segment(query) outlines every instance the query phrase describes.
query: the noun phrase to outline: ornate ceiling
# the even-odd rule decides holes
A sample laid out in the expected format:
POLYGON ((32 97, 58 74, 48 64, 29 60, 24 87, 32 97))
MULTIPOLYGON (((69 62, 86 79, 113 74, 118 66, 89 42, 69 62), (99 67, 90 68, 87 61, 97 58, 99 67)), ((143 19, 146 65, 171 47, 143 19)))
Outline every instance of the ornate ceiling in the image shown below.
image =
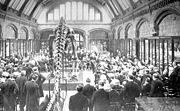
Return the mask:
POLYGON ((97 6, 97 4, 102 6, 102 7, 106 9, 107 13, 112 17, 110 18, 116 18, 124 15, 130 11, 131 11, 139 7, 143 4, 148 2, 149 1, 155 1, 153 0, 0 0, 0 6, 2 7, 1 9, 5 11, 10 10, 12 10, 18 13, 19 17, 20 16, 24 15, 27 16, 31 19, 32 18, 37 19, 41 13, 44 8, 49 7, 53 7, 54 5, 55 4, 63 2, 62 3, 69 1, 81 1, 89 3, 89 4, 97 6))

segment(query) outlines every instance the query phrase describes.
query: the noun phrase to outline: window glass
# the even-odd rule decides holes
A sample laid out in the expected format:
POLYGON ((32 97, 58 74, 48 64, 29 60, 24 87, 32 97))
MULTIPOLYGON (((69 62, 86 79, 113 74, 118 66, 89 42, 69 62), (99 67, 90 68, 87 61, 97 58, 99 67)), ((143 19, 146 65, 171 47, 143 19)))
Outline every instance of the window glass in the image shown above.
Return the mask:
POLYGON ((72 12, 71 10, 72 14, 72 20, 76 20, 77 18, 77 2, 72 2, 72 12))
POLYGON ((35 6, 37 2, 34 2, 27 12, 27 15, 30 15, 35 6))
POLYGON ((89 19, 92 20, 94 20, 94 8, 91 7, 90 10, 90 15, 89 19))
POLYGON ((35 2, 32 0, 33 1, 29 1, 25 8, 23 12, 25 14, 27 14, 28 11, 33 4, 35 2))
MULTIPOLYGON (((8 6, 9 7, 13 8, 12 7, 12 6, 15 2, 17 0, 11 0, 11 1, 8 6)), ((5 0, 4 1, 5 3, 5 0)))
POLYGON ((66 16, 66 20, 70 20, 71 18, 71 4, 72 3, 68 2, 66 4, 66 14, 65 12, 66 16))
POLYGON ((129 8, 128 4, 126 0, 118 0, 119 3, 124 10, 128 9, 129 8))
POLYGON ((170 14, 172 15, 169 15, 163 18, 163 19, 159 25, 159 35, 162 36, 180 36, 180 16, 179 16, 175 14, 170 14))
POLYGON ((4 37, 10 39, 15 39, 16 37, 16 33, 14 29, 12 28, 14 27, 9 26, 7 28, 6 26, 5 35, 4 37))
POLYGON ((27 34, 26 31, 22 29, 21 28, 20 37, 19 39, 26 39, 27 37, 26 38, 27 34))
POLYGON ((180 38, 178 39, 174 39, 174 53, 175 59, 180 58, 180 38))
POLYGON ((118 15, 118 13, 115 7, 114 8, 114 3, 113 5, 112 1, 109 1, 109 3, 113 10, 116 15, 118 15))
POLYGON ((60 19, 61 17, 65 18, 65 6, 66 5, 62 4, 60 6, 60 19))
POLYGON ((59 13, 60 15, 59 8, 58 7, 54 9, 54 20, 59 20, 59 15, 60 17, 59 13))
POLYGON ((52 21, 53 19, 53 12, 49 12, 51 13, 48 13, 48 21, 52 21))
MULTIPOLYGON (((96 9, 88 4, 82 2, 78 2, 72 1, 74 2, 66 2, 65 4, 61 4, 58 6, 52 9, 47 13, 47 15, 47 17, 51 17, 46 19, 48 20, 52 20, 52 19, 51 15, 52 16, 53 13, 53 19, 54 18, 53 20, 58 21, 62 17, 66 20, 70 21, 71 20, 78 20, 82 21, 83 20, 87 21, 88 20, 93 20, 100 21, 102 20, 101 16, 102 18, 101 12, 97 9, 96 9), (50 14, 48 14, 49 13, 51 13, 49 12, 54 12, 50 14)), ((42 7, 38 8, 37 9, 34 13, 33 17, 35 17, 39 13, 42 8, 42 7)))
POLYGON ((14 4, 12 6, 13 10, 14 8, 15 10, 18 5, 20 1, 21 0, 15 0, 14 4))
POLYGON ((122 2, 126 8, 126 9, 130 7, 129 6, 128 0, 122 0, 122 2))
POLYGON ((17 7, 16 10, 20 10, 20 9, 25 1, 26 0, 20 0, 20 2, 17 7))
POLYGON ((99 21, 100 20, 100 16, 101 16, 99 12, 96 12, 95 15, 95 20, 99 21))
POLYGON ((4 4, 5 0, 0 0, 0 3, 4 4))
POLYGON ((78 2, 78 12, 77 10, 78 14, 78 20, 82 20, 82 2, 78 2))
POLYGON ((89 8, 88 4, 84 4, 84 20, 88 20, 89 16, 89 8))
POLYGON ((42 12, 42 6, 40 4, 34 13, 33 17, 36 18, 38 18, 40 15, 41 10, 42 12))
POLYGON ((133 0, 134 3, 135 1, 135 3, 139 1, 140 0, 133 0))

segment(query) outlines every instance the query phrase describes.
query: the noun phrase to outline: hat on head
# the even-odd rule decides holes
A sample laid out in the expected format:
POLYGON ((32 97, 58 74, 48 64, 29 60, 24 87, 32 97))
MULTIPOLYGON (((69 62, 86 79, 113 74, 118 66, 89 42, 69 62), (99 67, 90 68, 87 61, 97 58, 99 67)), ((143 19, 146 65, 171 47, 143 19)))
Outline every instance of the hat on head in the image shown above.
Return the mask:
POLYGON ((26 71, 24 70, 22 70, 21 73, 21 75, 26 75, 26 71))
POLYGON ((38 77, 38 75, 37 74, 33 74, 31 77, 32 80, 36 80, 38 77))
POLYGON ((9 77, 10 76, 8 72, 4 72, 3 71, 2 76, 6 77, 9 77))
POLYGON ((82 90, 84 86, 82 85, 84 84, 78 84, 76 87, 76 89, 80 91, 81 90, 82 90))
POLYGON ((113 79, 111 83, 109 83, 113 86, 120 85, 120 81, 117 79, 113 79))
POLYGON ((87 77, 86 82, 90 83, 91 81, 89 77, 88 79, 87 77))
POLYGON ((33 71, 37 71, 38 69, 38 67, 33 67, 32 69, 33 71))
POLYGON ((20 73, 18 72, 13 72, 13 76, 16 77, 20 76, 20 73))

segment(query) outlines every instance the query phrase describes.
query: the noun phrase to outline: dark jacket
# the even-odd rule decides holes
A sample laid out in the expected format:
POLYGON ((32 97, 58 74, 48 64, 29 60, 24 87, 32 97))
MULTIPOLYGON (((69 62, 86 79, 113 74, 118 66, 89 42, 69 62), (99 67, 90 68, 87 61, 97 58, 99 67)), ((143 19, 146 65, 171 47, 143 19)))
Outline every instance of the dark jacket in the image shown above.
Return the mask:
POLYGON ((127 103, 131 102, 135 102, 135 97, 139 97, 140 93, 140 89, 137 83, 136 83, 132 81, 128 82, 124 87, 124 91, 123 92, 125 100, 127 103))
POLYGON ((69 104, 69 110, 72 111, 87 111, 88 100, 87 99, 82 93, 78 93, 70 97, 69 104))
POLYGON ((27 77, 25 76, 21 76, 17 78, 16 77, 16 82, 18 86, 19 90, 18 95, 18 99, 20 103, 20 105, 25 106, 25 92, 23 91, 25 91, 24 87, 25 89, 25 84, 27 81, 27 77))
POLYGON ((178 65, 173 71, 170 76, 169 79, 169 84, 170 88, 171 88, 175 89, 180 87, 180 68, 178 65))
POLYGON ((163 92, 164 92, 163 86, 163 82, 160 80, 153 80, 151 84, 151 88, 150 95, 152 97, 163 97, 164 96, 163 92))
POLYGON ((6 82, 1 85, 1 88, 3 96, 4 107, 4 111, 15 111, 16 99, 18 91, 18 87, 15 81, 8 79, 7 78, 6 82))
POLYGON ((39 87, 37 83, 32 81, 28 81, 25 83, 25 87, 26 101, 26 111, 39 111, 39 87))
POLYGON ((94 107, 94 111, 108 111, 109 107, 109 96, 108 92, 107 92, 103 89, 99 89, 93 94, 92 99, 92 103, 94 107))
POLYGON ((93 106, 91 102, 92 96, 95 91, 96 91, 95 87, 89 84, 85 85, 85 87, 83 89, 83 95, 85 95, 87 97, 88 101, 88 103, 89 111, 93 111, 93 106))
MULTIPOLYGON (((37 85, 38 83, 39 89, 39 97, 44 97, 44 95, 42 85, 46 79, 43 75, 39 73, 40 74, 36 74, 38 75, 38 79, 36 81, 37 85)), ((32 78, 33 74, 31 74, 30 76, 30 80, 32 78)))
POLYGON ((144 96, 149 96, 151 88, 151 84, 149 83, 142 85, 141 92, 143 97, 144 96))
POLYGON ((84 95, 89 99, 91 99, 93 94, 96 90, 94 86, 92 86, 89 84, 85 85, 85 87, 83 89, 83 95, 84 95))
POLYGON ((110 110, 113 111, 120 111, 120 109, 123 103, 123 97, 120 92, 119 94, 119 91, 118 91, 114 89, 110 91, 109 94, 110 106, 110 110))

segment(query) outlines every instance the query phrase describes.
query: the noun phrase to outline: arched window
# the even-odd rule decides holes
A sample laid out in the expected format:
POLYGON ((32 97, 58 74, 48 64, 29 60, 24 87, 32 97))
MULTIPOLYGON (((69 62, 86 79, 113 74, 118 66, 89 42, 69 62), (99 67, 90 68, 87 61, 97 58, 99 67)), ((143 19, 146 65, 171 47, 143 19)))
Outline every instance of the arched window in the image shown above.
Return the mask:
POLYGON ((127 55, 128 57, 132 57, 135 56, 136 47, 134 42, 132 41, 134 41, 133 38, 135 38, 135 31, 133 25, 129 24, 126 26, 125 32, 126 31, 125 35, 126 34, 125 38, 126 36, 127 42, 126 46, 127 50, 127 55))
POLYGON ((81 48, 80 49, 84 47, 84 41, 85 41, 82 33, 77 31, 74 35, 74 40, 75 38, 77 48, 81 48))
POLYGON ((34 39, 35 38, 35 34, 34 31, 31 30, 29 35, 29 39, 34 39))
POLYGON ((161 21, 161 23, 159 25, 159 35, 162 36, 180 36, 180 16, 179 16, 175 14, 171 14, 167 16, 161 21))
POLYGON ((4 38, 7 39, 13 39, 17 38, 17 28, 16 27, 12 25, 8 25, 5 30, 5 34, 4 38))
POLYGON ((5 41, 5 46, 4 53, 5 55, 3 56, 10 56, 12 54, 16 53, 16 45, 15 40, 17 37, 17 33, 18 31, 15 25, 11 24, 9 25, 5 28, 5 35, 4 33, 3 38, 5 41))
POLYGON ((127 33, 127 37, 130 38, 135 38, 135 31, 133 27, 134 26, 129 26, 127 30, 126 29, 127 33))
POLYGON ((144 37, 148 37, 151 36, 151 32, 150 25, 149 26, 148 22, 144 22, 139 29, 139 36, 140 38, 144 37))
POLYGON ((28 37, 28 32, 26 28, 22 28, 20 31, 20 35, 18 39, 27 39, 28 37))
POLYGON ((79 2, 75 1, 71 1, 73 2, 67 2, 63 4, 61 4, 54 8, 50 10, 49 11, 47 14, 47 20, 48 22, 55 21, 59 21, 62 16, 65 20, 70 21, 75 21, 73 20, 80 21, 100 21, 102 20, 101 13, 98 9, 86 3, 78 1, 79 2))

